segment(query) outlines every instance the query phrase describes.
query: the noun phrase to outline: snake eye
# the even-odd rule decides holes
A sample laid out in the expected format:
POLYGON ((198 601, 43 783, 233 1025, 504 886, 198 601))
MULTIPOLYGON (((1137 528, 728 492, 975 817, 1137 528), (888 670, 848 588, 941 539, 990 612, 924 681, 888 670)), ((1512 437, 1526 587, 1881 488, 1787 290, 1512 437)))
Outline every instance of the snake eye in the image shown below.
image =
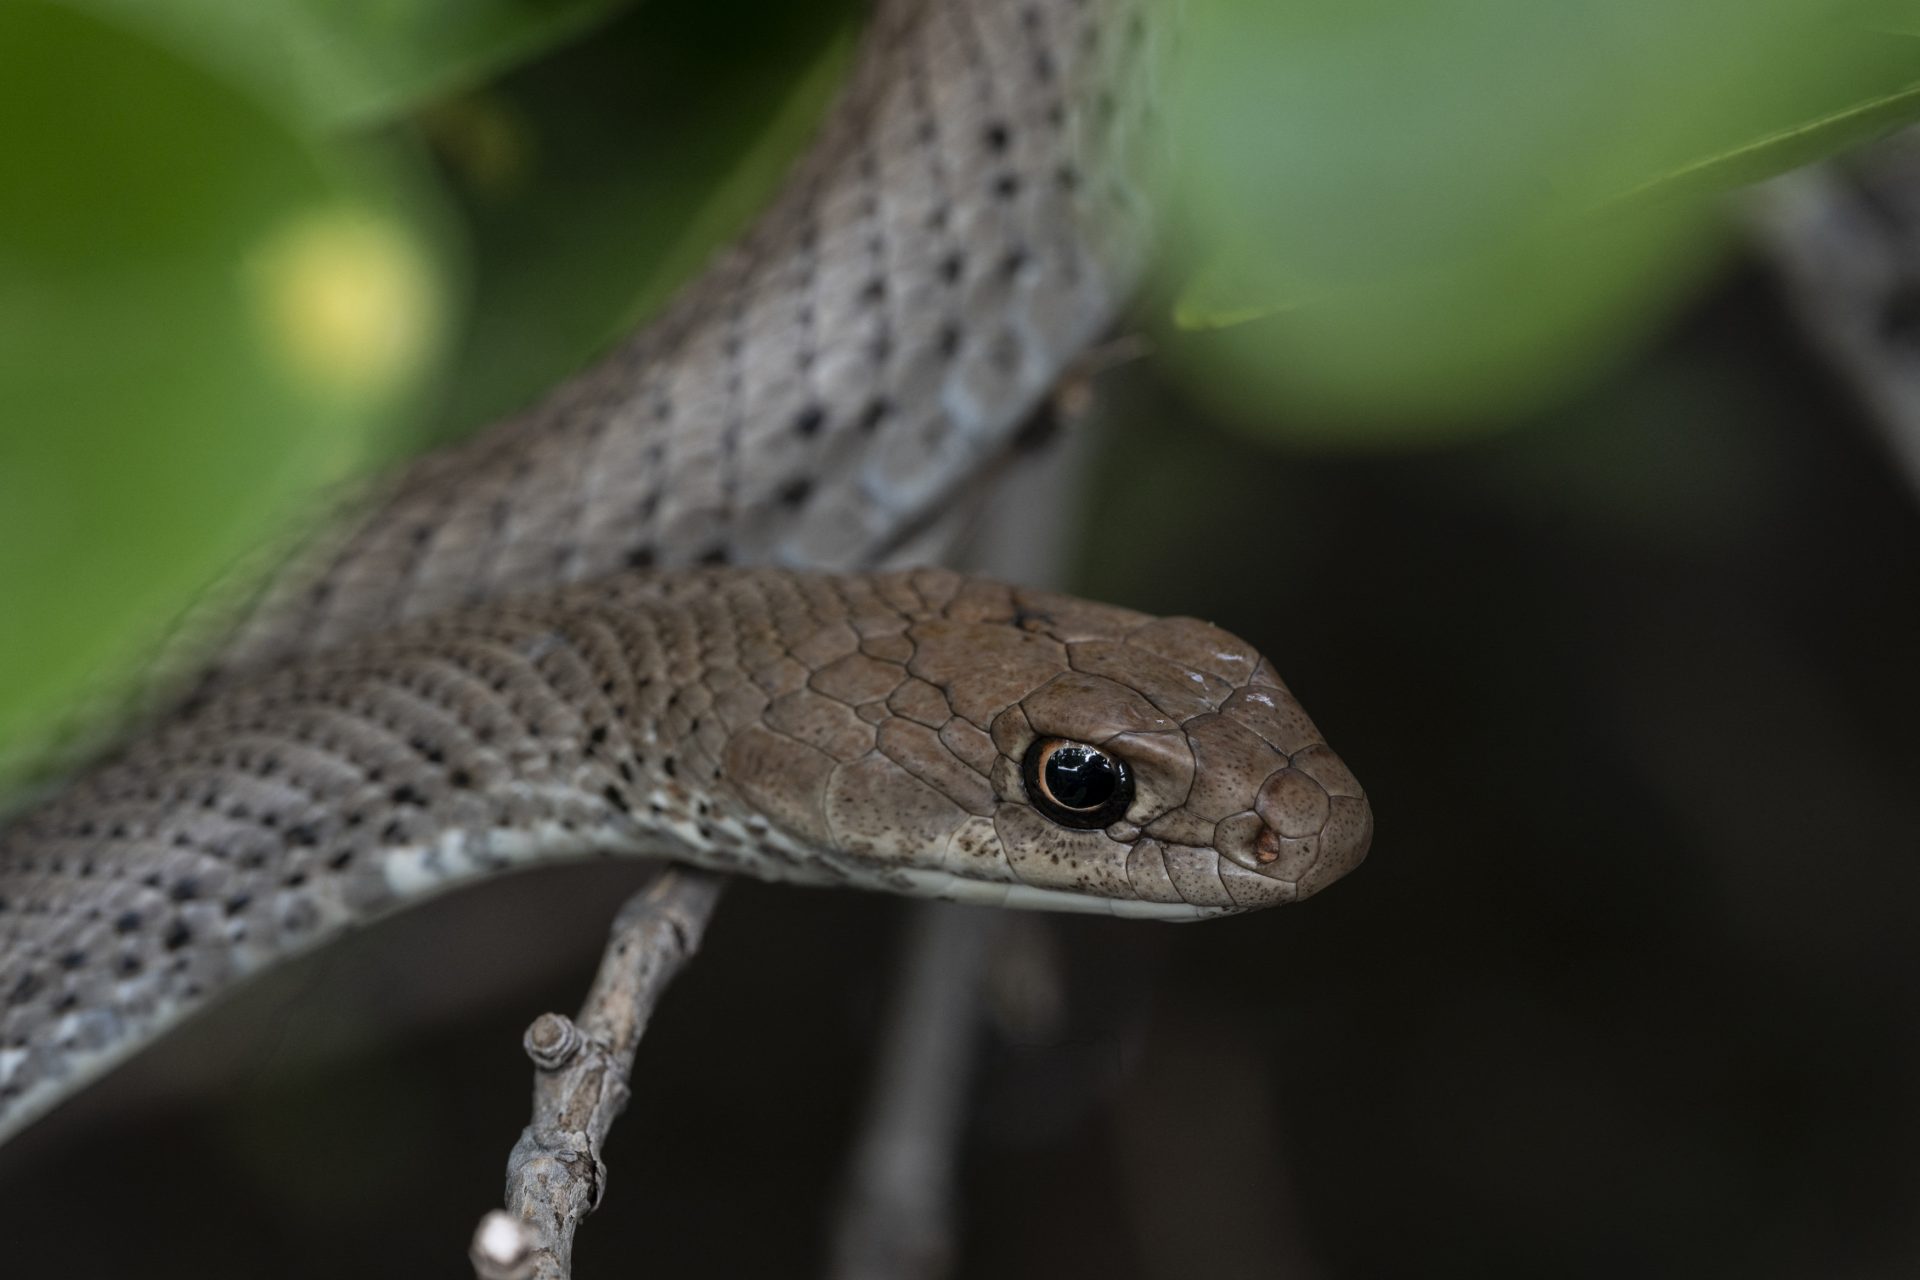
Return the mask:
POLYGON ((1040 738, 1026 752, 1023 767, 1025 786, 1034 806, 1049 819, 1064 826, 1079 829, 1095 829, 1109 825, 1124 815, 1133 798, 1133 784, 1125 763, 1091 746, 1058 738, 1040 738))

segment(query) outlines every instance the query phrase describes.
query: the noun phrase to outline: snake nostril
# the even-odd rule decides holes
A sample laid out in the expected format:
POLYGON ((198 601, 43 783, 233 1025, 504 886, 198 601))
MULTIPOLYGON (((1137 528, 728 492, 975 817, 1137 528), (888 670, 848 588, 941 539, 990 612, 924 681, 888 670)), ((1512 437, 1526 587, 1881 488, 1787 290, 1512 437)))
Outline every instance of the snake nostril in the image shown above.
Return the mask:
POLYGON ((1214 830, 1211 843, 1222 857, 1243 868, 1271 879, 1290 881, 1298 877, 1319 855, 1320 837, 1290 838, 1253 811, 1246 811, 1222 821, 1214 830))
POLYGON ((1254 845, 1254 857, 1257 862, 1264 865, 1277 861, 1280 856, 1282 848, 1279 834, 1270 827, 1263 825, 1254 845))

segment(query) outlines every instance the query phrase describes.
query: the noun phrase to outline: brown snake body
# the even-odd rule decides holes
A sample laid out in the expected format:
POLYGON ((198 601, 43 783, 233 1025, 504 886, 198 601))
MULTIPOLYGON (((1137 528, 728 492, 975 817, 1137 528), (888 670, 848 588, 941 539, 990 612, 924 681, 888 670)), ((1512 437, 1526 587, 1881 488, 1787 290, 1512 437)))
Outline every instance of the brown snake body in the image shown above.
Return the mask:
POLYGON ((245 615, 187 706, 0 832, 0 1137, 17 1128, 235 981, 360 922, 477 876, 536 861, 610 853, 665 856, 762 876, 999 903, 1187 919, 1296 900, 1363 858, 1372 832, 1365 797, 1265 661, 1223 631, 935 571, 830 575, 794 571, 869 567, 995 457, 1072 357, 1108 325, 1135 282, 1150 226, 1132 179, 1147 36, 1139 14, 1121 3, 904 1, 883 4, 849 87, 769 214, 652 325, 543 405, 405 473, 338 534, 282 573, 245 615))

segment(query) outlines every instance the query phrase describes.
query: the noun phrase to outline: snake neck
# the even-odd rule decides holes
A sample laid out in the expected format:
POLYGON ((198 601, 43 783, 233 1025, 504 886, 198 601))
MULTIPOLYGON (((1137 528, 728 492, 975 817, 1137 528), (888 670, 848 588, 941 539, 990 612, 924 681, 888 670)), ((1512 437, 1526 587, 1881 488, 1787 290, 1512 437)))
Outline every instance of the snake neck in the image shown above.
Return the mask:
MULTIPOLYGON (((504 607, 459 611, 218 689, 0 833, 0 1133, 243 977, 363 923, 478 877, 536 863, 613 854, 657 856, 796 882, 884 885, 885 872, 780 819, 818 801, 813 771, 874 753, 877 716, 855 710, 856 693, 888 666, 863 651, 896 652, 909 625, 939 612, 968 581, 940 570, 852 579, 719 570, 623 576, 504 607)), ((971 590, 1000 599, 1007 589, 980 583, 971 590)), ((885 703, 876 685, 863 711, 885 703)))

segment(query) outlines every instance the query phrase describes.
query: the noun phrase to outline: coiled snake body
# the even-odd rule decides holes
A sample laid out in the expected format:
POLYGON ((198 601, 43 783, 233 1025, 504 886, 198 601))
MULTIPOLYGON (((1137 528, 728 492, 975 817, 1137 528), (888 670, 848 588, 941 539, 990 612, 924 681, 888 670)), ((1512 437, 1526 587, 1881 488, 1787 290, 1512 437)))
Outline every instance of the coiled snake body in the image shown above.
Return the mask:
POLYGON ((1338 877, 1365 856, 1372 824, 1362 792, 1260 655, 1219 630, 932 570, 851 574, 882 559, 994 460, 1070 359, 1109 324, 1134 283, 1151 225, 1131 160, 1142 131, 1143 15, 1111 0, 891 0, 880 7, 849 86, 772 210, 654 323, 543 406, 410 469, 274 582, 244 615, 185 707, 0 834, 0 1137, 17 1128, 236 980, 357 923, 473 877, 529 862, 607 853, 665 856, 780 880, 850 884, 972 901, 1186 919, 1293 901, 1338 877))

